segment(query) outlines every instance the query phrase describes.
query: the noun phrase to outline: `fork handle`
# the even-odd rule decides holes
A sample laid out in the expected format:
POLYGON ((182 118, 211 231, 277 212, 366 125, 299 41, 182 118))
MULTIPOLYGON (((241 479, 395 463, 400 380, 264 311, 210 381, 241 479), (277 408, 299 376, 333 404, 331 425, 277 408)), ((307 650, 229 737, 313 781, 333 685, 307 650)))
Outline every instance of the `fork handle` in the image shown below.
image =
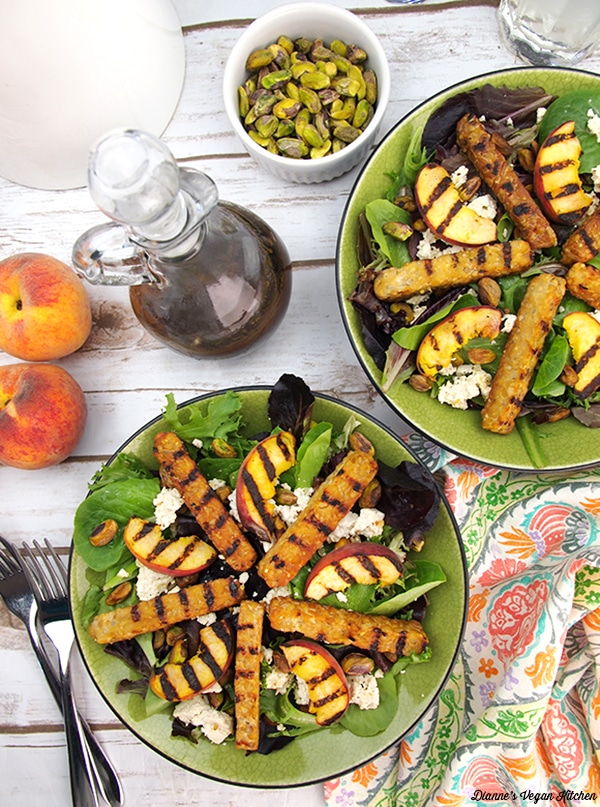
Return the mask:
MULTIPOLYGON (((84 718, 78 713, 74 704, 72 704, 83 736, 81 741, 85 748, 89 765, 106 801, 113 807, 120 807, 123 803, 123 796, 119 780, 110 762, 101 748, 84 718)), ((37 630, 28 624, 28 630, 32 646, 53 695, 59 708, 63 713, 63 699, 60 678, 47 653, 46 649, 41 642, 37 630)), ((35 620, 36 614, 32 614, 31 620, 35 620)))
POLYGON ((73 807, 100 807, 93 773, 79 716, 74 701, 68 665, 64 669, 62 663, 60 676, 62 696, 63 713, 69 764, 71 788, 73 807))

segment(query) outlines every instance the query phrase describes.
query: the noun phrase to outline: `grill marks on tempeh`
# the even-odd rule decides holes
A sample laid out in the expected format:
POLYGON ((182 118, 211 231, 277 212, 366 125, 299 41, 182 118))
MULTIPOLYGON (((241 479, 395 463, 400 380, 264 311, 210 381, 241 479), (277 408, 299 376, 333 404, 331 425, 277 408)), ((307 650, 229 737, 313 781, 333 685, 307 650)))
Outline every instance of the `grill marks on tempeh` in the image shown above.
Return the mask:
POLYGON ((527 393, 546 338, 559 305, 565 292, 566 284, 564 279, 553 275, 543 273, 532 278, 529 283, 518 312, 516 321, 510 333, 497 370, 492 382, 490 393, 482 411, 482 428, 500 434, 510 433, 521 410, 524 397, 527 393))
POLYGON ((308 503, 297 519, 281 536, 260 561, 258 565, 258 572, 271 588, 286 585, 324 543, 328 536, 351 509, 369 483, 376 475, 378 468, 377 461, 370 455, 362 451, 350 451, 313 494, 308 503))
POLYGON ((531 247, 526 241, 517 239, 502 244, 498 243, 484 246, 463 249, 459 252, 424 260, 411 261, 400 267, 392 267, 384 269, 375 276, 374 283, 374 292, 379 299, 391 302, 405 300, 416 294, 445 289, 472 283, 484 277, 498 277, 521 273, 533 264, 533 255, 531 247))
POLYGON ((354 646, 371 652, 392 653, 402 657, 421 653, 428 647, 428 640, 421 624, 414 620, 404 620, 381 616, 374 616, 346 610, 309 601, 298 601, 288 597, 275 597, 269 602, 268 615, 272 628, 287 633, 298 633, 315 641, 333 645, 354 646))
POLYGON ((131 606, 125 606, 97 615, 92 621, 89 627, 89 633, 95 641, 101 644, 113 643, 154 631, 177 623, 236 605, 241 601, 244 595, 244 587, 235 577, 220 578, 184 588, 177 592, 170 592, 146 601, 141 601, 131 606))
POLYGON ((479 119, 473 113, 468 113, 460 119, 457 125, 457 141, 460 148, 467 154, 480 176, 503 206, 511 219, 518 228, 522 237, 537 251, 557 245, 556 234, 536 203, 479 119))
POLYGON ((159 463, 161 477, 180 492, 187 506, 212 543, 224 556, 228 564, 237 571, 245 571, 253 565, 256 559, 255 550, 225 506, 214 492, 190 455, 181 439, 173 432, 164 432, 156 435, 154 439, 154 453, 159 463))
POLYGON ((238 616, 234 682, 236 730, 235 735, 236 747, 251 751, 259 749, 260 729, 259 718, 260 678, 262 655, 262 633, 265 609, 262 603, 244 599, 241 604, 238 616))

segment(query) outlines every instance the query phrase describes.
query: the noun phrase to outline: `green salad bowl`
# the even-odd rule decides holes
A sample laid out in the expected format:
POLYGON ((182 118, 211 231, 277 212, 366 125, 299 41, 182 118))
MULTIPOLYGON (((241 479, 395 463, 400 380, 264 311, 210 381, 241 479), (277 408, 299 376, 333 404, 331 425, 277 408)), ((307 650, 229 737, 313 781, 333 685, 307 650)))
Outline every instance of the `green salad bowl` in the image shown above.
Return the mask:
MULTIPOLYGON (((462 640, 468 605, 468 583, 467 566, 458 528, 448 503, 442 494, 440 510, 418 557, 440 563, 447 581, 429 592, 430 603, 424 623, 433 655, 428 662, 408 666, 402 678, 396 717, 388 728, 376 736, 358 737, 339 727, 331 727, 294 740, 283 748, 266 755, 248 754, 236 748, 231 738, 219 746, 202 739, 196 745, 184 738, 171 736, 171 717, 163 712, 138 721, 133 719, 128 709, 130 694, 117 694, 117 684, 132 673, 123 661, 108 654, 92 640, 82 619, 82 600, 88 588, 85 563, 73 548, 70 563, 70 594, 76 637, 87 670, 107 704, 131 732, 152 749, 177 765, 200 775, 229 784, 260 788, 283 788, 308 785, 336 777, 366 763, 383 752, 410 731, 435 703, 451 672, 462 640)), ((313 419, 332 423, 340 431, 351 415, 359 420, 361 432, 375 445, 377 457, 392 467, 404 461, 421 463, 398 438, 385 427, 358 410, 328 397, 315 395, 313 419)), ((241 399, 245 434, 250 437, 272 427, 266 413, 270 387, 234 389, 241 399)), ((145 425, 118 450, 134 454, 150 467, 157 468, 152 452, 153 436, 165 426, 160 415, 145 425)), ((223 391, 187 401, 182 407, 199 406, 204 413, 209 402, 223 391)))
POLYGON ((352 189, 343 214, 337 243, 336 276, 338 300, 347 334, 359 361, 372 383, 390 407, 412 427, 451 452, 476 461, 511 470, 523 471, 540 470, 544 471, 571 470, 592 466, 600 461, 600 429, 587 428, 573 417, 557 422, 537 427, 545 460, 542 467, 534 465, 517 430, 505 436, 484 431, 480 424, 480 413, 476 410, 459 410, 439 403, 426 393, 417 392, 408 384, 397 381, 389 390, 384 390, 381 371, 367 350, 358 313, 348 298, 357 286, 359 217, 368 202, 385 196, 390 184, 390 174, 398 170, 414 131, 425 123, 433 112, 452 96, 489 84, 511 88, 530 86, 542 87, 552 95, 560 96, 573 90, 600 90, 600 76, 589 72, 564 68, 523 67, 504 70, 478 76, 455 85, 425 101, 401 120, 388 132, 361 171, 352 189))

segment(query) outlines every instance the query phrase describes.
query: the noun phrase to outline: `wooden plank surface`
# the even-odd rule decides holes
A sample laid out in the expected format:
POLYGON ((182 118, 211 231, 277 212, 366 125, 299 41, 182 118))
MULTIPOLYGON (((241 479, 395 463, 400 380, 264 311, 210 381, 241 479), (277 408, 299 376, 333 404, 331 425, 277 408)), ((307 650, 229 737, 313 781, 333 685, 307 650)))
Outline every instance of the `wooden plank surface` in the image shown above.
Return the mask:
MULTIPOLYGON (((407 428, 372 389, 349 343, 339 313, 334 277, 336 241, 344 206, 360 169, 328 183, 314 186, 290 185, 259 169, 241 147, 230 128, 221 103, 222 69, 232 46, 250 19, 279 4, 276 0, 174 0, 184 29, 187 64, 186 81, 179 106, 163 137, 179 159, 206 172, 216 181, 222 198, 248 206, 273 226, 287 244, 293 264, 293 295, 285 322, 270 341, 243 360, 201 362, 168 351, 147 335, 132 313, 126 288, 89 287, 95 325, 89 340, 79 352, 59 362, 77 378, 87 395, 89 414, 85 435, 71 458, 57 467, 31 473, 0 466, 0 532, 15 543, 45 536, 67 553, 74 510, 85 494, 90 476, 130 434, 159 413, 170 390, 178 401, 226 387, 273 383, 283 371, 301 375, 314 390, 329 393, 367 410, 400 434, 407 428)), ((378 35, 389 58, 392 75, 392 93, 381 136, 416 105, 451 84, 471 76, 517 64, 500 42, 496 20, 496 0, 469 0, 406 6, 373 0, 356 3, 334 0, 335 4, 354 9, 378 35)), ((31 651, 24 627, 0 605, 0 801, 3 807, 66 807, 70 799, 64 740, 59 715, 31 651)), ((79 661, 76 677, 79 703, 120 772, 129 805, 148 803, 155 807, 182 805, 316 807, 324 803, 321 786, 283 791, 241 790, 185 772, 151 752, 123 727, 103 702, 79 661)), ((57 192, 33 190, 0 179, 0 259, 21 251, 44 251, 69 263, 73 241, 87 228, 102 221, 85 188, 57 192)), ((600 54, 583 66, 599 72, 600 54)), ((0 353, 0 364, 17 360, 0 353)))

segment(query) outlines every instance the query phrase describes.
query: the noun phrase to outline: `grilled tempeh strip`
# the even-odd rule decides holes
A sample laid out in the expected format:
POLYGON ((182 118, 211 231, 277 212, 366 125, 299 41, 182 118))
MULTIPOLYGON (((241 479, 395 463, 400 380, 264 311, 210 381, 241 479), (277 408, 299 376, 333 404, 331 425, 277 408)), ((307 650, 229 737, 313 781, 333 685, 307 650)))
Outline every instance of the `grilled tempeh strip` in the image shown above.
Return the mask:
POLYGON ((366 487, 376 475, 378 468, 377 461, 367 452, 354 450, 349 452, 313 494, 308 503, 296 520, 280 537, 259 562, 258 572, 271 588, 286 585, 324 543, 328 536, 358 500, 366 487))
POLYGON ((510 334, 501 358, 498 369, 493 379, 490 392, 482 411, 482 428, 500 434, 511 433, 522 407, 522 403, 528 389, 547 335, 551 327, 553 318, 564 295, 566 284, 564 279, 551 274, 542 273, 531 279, 518 312, 516 321, 510 334))
POLYGON ((566 240, 562 247, 561 254, 561 262, 568 266, 578 262, 586 263, 596 256, 600 251, 600 207, 595 212, 586 219, 566 240))
POLYGON ((445 289, 472 283, 484 277, 496 277, 517 274, 529 268, 533 262, 532 249, 526 241, 516 239, 508 242, 464 249, 459 252, 440 256, 430 259, 409 262, 400 267, 391 267, 383 270, 376 275, 374 282, 374 292, 379 299, 391 302, 405 300, 416 294, 424 293, 434 290, 445 289))
POLYGON ((310 601, 295 600, 289 597, 274 597, 268 604, 268 618, 273 629, 289 633, 299 633, 308 638, 334 645, 353 646, 373 652, 392 653, 402 657, 421 653, 428 647, 428 639, 421 624, 415 620, 406 620, 380 616, 369 615, 324 605, 310 601))
POLYGON ((566 275, 566 282, 568 291, 574 296, 584 301, 595 309, 600 309, 600 271, 585 263, 581 262, 577 262, 572 265, 566 275))
POLYGON ((260 671, 262 656, 262 633, 264 617, 264 604, 246 599, 240 605, 237 627, 237 643, 235 659, 234 691, 235 695, 235 718, 236 724, 235 735, 236 747, 251 751, 258 750, 260 727, 259 721, 260 671))
POLYGON ((256 561, 256 553, 251 544, 225 506, 210 486, 185 447, 183 441, 173 432, 161 432, 154 437, 154 453, 159 463, 161 476, 180 492, 187 506, 212 543, 224 556, 228 564, 237 571, 248 570, 256 561))
POLYGON ((106 644, 132 638, 179 622, 186 619, 190 619, 233 606, 240 602, 244 596, 244 588, 235 577, 228 577, 213 580, 184 588, 177 592, 166 593, 150 600, 142 601, 131 606, 125 606, 97 615, 90 624, 89 633, 97 643, 106 644))
POLYGON ((520 234, 536 251, 557 245, 556 234, 536 203, 479 119, 472 113, 467 113, 457 123, 457 141, 460 148, 467 154, 480 176, 500 202, 515 225, 519 228, 520 234))

